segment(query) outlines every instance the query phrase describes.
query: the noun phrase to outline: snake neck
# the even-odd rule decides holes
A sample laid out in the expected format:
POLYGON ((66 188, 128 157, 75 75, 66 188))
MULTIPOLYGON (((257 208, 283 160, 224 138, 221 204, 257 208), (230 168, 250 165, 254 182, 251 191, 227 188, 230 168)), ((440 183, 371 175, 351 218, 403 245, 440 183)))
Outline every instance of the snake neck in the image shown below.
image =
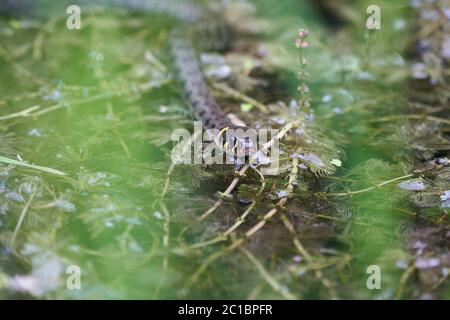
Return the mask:
POLYGON ((196 51, 191 38, 183 35, 176 29, 172 34, 170 41, 170 49, 176 71, 184 92, 187 101, 198 119, 202 121, 204 129, 220 129, 231 126, 232 124, 228 117, 225 116, 219 105, 212 96, 204 79, 202 71, 198 60, 196 51))
POLYGON ((166 13, 183 23, 171 32, 170 41, 170 51, 177 77, 183 88, 185 97, 196 118, 200 120, 205 129, 220 129, 232 126, 232 123, 212 96, 204 78, 198 57, 198 50, 223 50, 228 48, 231 36, 230 29, 220 16, 216 13, 187 2, 151 0, 113 0, 119 5, 130 9, 166 13))

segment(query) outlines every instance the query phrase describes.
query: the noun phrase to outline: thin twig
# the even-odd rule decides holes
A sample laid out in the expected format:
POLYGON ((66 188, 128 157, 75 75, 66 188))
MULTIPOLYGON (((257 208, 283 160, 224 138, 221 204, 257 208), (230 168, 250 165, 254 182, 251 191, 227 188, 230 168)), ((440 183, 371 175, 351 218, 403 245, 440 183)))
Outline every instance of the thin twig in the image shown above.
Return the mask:
POLYGON ((416 269, 416 267, 414 263, 412 263, 405 271, 401 277, 397 293, 395 296, 395 300, 396 300, 400 299, 404 291, 404 288, 406 283, 412 274, 416 269))
MULTIPOLYGON (((224 198, 230 195, 239 182, 241 177, 244 176, 250 165, 246 164, 238 173, 236 177, 233 180, 225 191, 221 195, 221 196, 217 202, 197 219, 198 222, 205 220, 208 217, 216 210, 218 209, 223 202, 224 198)), ((301 120, 300 119, 291 122, 287 124, 279 131, 277 135, 267 142, 261 147, 260 152, 264 152, 268 150, 277 141, 281 140, 290 130, 299 125, 301 120)))
POLYGON ((163 240, 164 253, 163 262, 163 269, 161 277, 159 282, 156 288, 156 296, 158 296, 161 288, 166 280, 169 266, 170 244, 170 221, 171 223, 170 213, 163 201, 160 202, 160 208, 164 214, 165 222, 164 220, 163 231, 164 231, 163 240))
POLYGON ((36 76, 30 71, 21 65, 17 63, 7 50, 2 46, 0 44, 0 57, 2 57, 11 65, 15 68, 18 73, 23 75, 27 77, 31 80, 36 84, 43 85, 45 85, 44 81, 40 78, 36 76))
POLYGON ((224 83, 222 83, 212 82, 212 87, 220 91, 226 95, 237 100, 240 100, 248 103, 257 107, 260 111, 264 113, 268 113, 269 111, 267 107, 267 106, 237 90, 230 87, 224 83))
POLYGON ((258 271, 261 277, 278 293, 285 298, 291 300, 296 300, 298 299, 294 294, 290 293, 287 287, 283 286, 274 278, 270 274, 264 267, 260 261, 249 251, 244 247, 239 248, 247 257, 252 263, 258 271))
POLYGON ((42 52, 43 44, 46 33, 51 30, 54 26, 58 19, 59 18, 53 18, 49 20, 42 26, 42 27, 35 38, 33 42, 33 54, 32 52, 33 59, 37 60, 41 60, 43 55, 42 52))
POLYGON ((9 248, 12 249, 14 248, 16 238, 19 231, 22 225, 29 207, 36 193, 32 193, 30 197, 27 202, 23 208, 19 217, 19 219, 16 226, 14 230, 11 238, 9 244, 9 248))
POLYGON ((416 120, 431 121, 450 125, 450 120, 433 116, 417 114, 411 114, 407 115, 394 115, 380 118, 369 121, 372 122, 385 122, 402 120, 411 119, 416 120))
POLYGON ((23 161, 19 161, 14 159, 7 158, 2 156, 0 156, 0 163, 4 163, 13 165, 18 166, 24 167, 41 171, 53 174, 64 176, 67 174, 63 172, 58 170, 42 166, 29 164, 23 161))
MULTIPOLYGON (((301 243, 299 239, 296 234, 294 227, 285 214, 281 214, 280 217, 283 223, 288 230, 291 234, 293 243, 298 252, 302 255, 309 264, 313 264, 313 258, 301 243)), ((337 299, 337 295, 335 289, 332 284, 323 274, 321 270, 317 269, 314 273, 316 278, 321 282, 324 287, 328 289, 329 292, 332 299, 337 299)))
POLYGON ((19 117, 24 117, 28 116, 33 112, 39 109, 40 107, 39 105, 35 105, 24 110, 7 115, 0 117, 0 121, 7 120, 19 117))
MULTIPOLYGON (((286 204, 288 197, 284 197, 277 202, 276 206, 267 212, 262 218, 262 219, 246 232, 242 238, 236 240, 229 245, 225 248, 210 255, 191 276, 188 280, 188 285, 192 285, 197 281, 199 277, 210 264, 220 257, 228 253, 241 246, 245 241, 253 236, 261 229, 265 226, 268 221, 272 219, 275 214, 286 204)), ((288 196, 292 193, 294 187, 294 183, 298 172, 298 165, 293 167, 289 176, 289 180, 287 188, 288 196)), ((294 158, 293 163, 298 163, 298 159, 294 158)), ((286 132, 290 130, 289 128, 286 132)))
POLYGON ((446 165, 433 165, 435 166, 427 167, 422 169, 416 170, 411 174, 406 175, 399 177, 394 178, 383 182, 371 187, 366 188, 355 191, 351 191, 339 193, 327 193, 323 195, 328 196, 347 196, 361 193, 366 192, 397 181, 412 177, 431 171, 440 169, 446 165))
POLYGON ((32 92, 16 96, 8 98, 4 98, 3 100, 0 100, 0 105, 4 105, 8 103, 7 102, 11 101, 12 102, 18 102, 27 99, 31 99, 39 96, 42 95, 42 91, 35 91, 37 92, 32 92))
POLYGON ((226 241, 233 232, 235 232, 238 227, 244 223, 245 223, 247 217, 254 208, 256 204, 256 201, 253 201, 247 208, 241 216, 239 216, 234 224, 224 232, 218 236, 209 240, 204 241, 193 244, 188 246, 188 249, 194 250, 197 249, 224 241, 226 241))
POLYGON ((388 180, 380 183, 373 186, 358 190, 339 193, 331 193, 325 194, 328 196, 348 196, 362 193, 367 192, 385 185, 401 180, 412 177, 415 175, 413 174, 409 174, 403 176, 388 180))
POLYGON ((239 182, 241 177, 244 176, 246 171, 248 170, 249 166, 248 164, 245 164, 237 174, 228 187, 224 192, 220 194, 220 197, 212 207, 211 207, 204 213, 195 220, 198 222, 200 222, 206 219, 222 204, 224 199, 229 196, 230 196, 232 192, 235 188, 239 182))

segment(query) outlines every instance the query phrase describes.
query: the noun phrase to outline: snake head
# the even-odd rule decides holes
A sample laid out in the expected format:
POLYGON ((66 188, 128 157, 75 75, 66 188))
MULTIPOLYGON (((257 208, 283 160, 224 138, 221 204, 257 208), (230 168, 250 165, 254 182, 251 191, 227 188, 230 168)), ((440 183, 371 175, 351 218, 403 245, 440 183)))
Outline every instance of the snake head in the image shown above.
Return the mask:
POLYGON ((231 127, 227 127, 222 129, 218 135, 215 140, 216 145, 222 148, 225 153, 234 157, 242 158, 251 156, 258 151, 257 132, 256 130, 251 128, 240 126, 235 126, 231 127))

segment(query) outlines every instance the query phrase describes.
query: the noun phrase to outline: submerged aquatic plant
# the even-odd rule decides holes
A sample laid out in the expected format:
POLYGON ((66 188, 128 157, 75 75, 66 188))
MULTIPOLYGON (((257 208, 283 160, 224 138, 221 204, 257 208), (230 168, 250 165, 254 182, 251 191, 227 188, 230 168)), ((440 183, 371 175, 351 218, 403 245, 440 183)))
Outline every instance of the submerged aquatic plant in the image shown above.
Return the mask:
POLYGON ((295 43, 295 47, 299 49, 299 59, 300 69, 298 73, 299 85, 297 89, 300 94, 299 105, 302 111, 309 112, 311 101, 309 93, 310 90, 308 86, 307 81, 309 77, 307 65, 308 65, 305 52, 309 45, 308 38, 310 32, 306 29, 299 29, 295 43))
POLYGON ((8 164, 33 169, 40 171, 63 176, 67 174, 59 170, 54 169, 42 166, 31 164, 28 163, 24 161, 21 161, 0 156, 0 163, 8 164))
MULTIPOLYGON (((406 108, 409 97, 402 84, 409 69, 397 46, 406 36, 398 31, 379 33, 387 37, 369 57, 360 32, 360 23, 346 25, 326 41, 320 41, 323 28, 311 24, 312 35, 304 29, 299 30, 296 42, 292 41, 293 26, 298 22, 298 14, 273 16, 273 2, 268 3, 270 15, 260 20, 275 29, 263 39, 250 36, 262 30, 252 19, 235 19, 232 24, 240 31, 251 27, 252 31, 232 44, 230 52, 203 58, 210 86, 224 110, 250 126, 280 128, 280 171, 278 176, 262 176, 261 167, 270 164, 264 157, 256 166, 243 165, 236 173, 233 167, 176 166, 170 163, 170 130, 191 125, 170 68, 171 62, 164 48, 171 22, 104 10, 102 17, 86 11, 83 31, 75 33, 57 29, 55 22, 39 22, 26 31, 19 22, 0 21, 5 40, 0 49, 7 79, 1 89, 1 130, 13 131, 25 142, 0 145, 6 163, 0 172, 0 248, 5 254, 0 262, 0 295, 8 297, 17 294, 46 298, 367 298, 409 297, 446 290, 448 273, 447 227, 449 182, 448 150, 447 88, 434 69, 435 91, 411 90, 412 110, 406 108), (69 291, 64 287, 64 268, 76 263, 83 271, 83 291, 69 291), (18 153, 31 162, 62 170, 68 175, 61 177, 19 167, 11 162, 18 153), (383 271, 383 291, 369 291, 365 286, 367 265, 379 264, 383 271), (285 41, 290 45, 284 56, 269 50, 285 41), (412 144, 417 153, 432 156, 414 158, 407 151, 412 144), (50 276, 47 286, 41 281, 43 272, 50 276), (339 148, 346 148, 347 160, 339 148), (315 60, 308 65, 306 55, 315 60)), ((384 1, 386 8, 396 7, 391 2, 384 1)), ((378 40, 375 32, 367 42, 378 40)), ((357 5, 352 12, 365 12, 357 5)))

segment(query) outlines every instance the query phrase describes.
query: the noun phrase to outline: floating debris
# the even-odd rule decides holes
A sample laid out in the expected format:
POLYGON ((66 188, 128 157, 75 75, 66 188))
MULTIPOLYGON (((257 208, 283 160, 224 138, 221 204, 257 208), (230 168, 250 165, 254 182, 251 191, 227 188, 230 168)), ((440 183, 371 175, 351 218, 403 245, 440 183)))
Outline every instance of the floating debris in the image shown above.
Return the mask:
POLYGON ((418 179, 413 179, 405 181, 402 182, 397 185, 400 188, 404 190, 414 191, 418 191, 425 190, 426 188, 426 186, 424 182, 420 178, 418 179))
POLYGON ((133 241, 134 242, 129 243, 128 245, 128 249, 133 252, 139 253, 143 252, 143 248, 140 245, 133 241))
POLYGON ((325 165, 323 161, 316 155, 312 153, 295 153, 291 155, 291 158, 300 158, 298 159, 304 160, 313 164, 319 167, 325 167, 325 165))
POLYGON ((90 68, 97 68, 101 66, 101 64, 104 60, 104 55, 97 51, 91 51, 89 54, 90 62, 88 66, 90 68))
POLYGON ((105 227, 109 228, 113 228, 114 226, 114 225, 111 219, 106 219, 104 223, 105 227))
POLYGON ((333 97, 331 94, 326 94, 328 95, 324 95, 322 98, 322 102, 327 103, 331 101, 332 101, 333 97))
POLYGON ((332 110, 333 113, 338 114, 342 114, 343 112, 343 110, 339 107, 334 107, 332 110))
POLYGON ((16 202, 21 203, 25 202, 25 200, 22 195, 18 194, 20 193, 13 192, 9 192, 4 195, 4 196, 6 199, 11 200, 16 202))
POLYGON ((286 119, 282 117, 274 117, 273 116, 272 121, 275 123, 279 125, 283 125, 286 124, 286 119))
POLYGON ((226 65, 222 65, 220 66, 216 66, 207 68, 205 72, 205 73, 208 78, 225 79, 231 76, 232 70, 230 66, 226 65))
POLYGON ((423 20, 427 20, 436 21, 439 17, 439 12, 436 10, 422 10, 421 13, 421 17, 423 20))
POLYGON ((407 261, 403 260, 397 260, 395 264, 397 268, 402 269, 407 269, 408 265, 407 261))
POLYGON ((57 101, 61 100, 63 96, 61 92, 62 91, 57 90, 53 90, 52 92, 48 94, 43 96, 43 99, 46 100, 57 101))
POLYGON ((222 55, 216 54, 202 53, 200 56, 201 63, 204 64, 225 64, 226 60, 225 59, 222 55))
POLYGON ((426 79, 428 76, 426 69, 426 65, 423 63, 416 63, 412 65, 412 77, 415 79, 426 79))
POLYGON ((446 190, 440 197, 441 200, 444 201, 450 200, 450 190, 446 190))
POLYGON ((450 20, 450 8, 445 8, 442 10, 445 16, 450 20))
POLYGON ((302 163, 301 162, 298 166, 300 169, 307 170, 308 168, 308 166, 306 164, 302 163))
POLYGON ((295 129, 294 133, 299 136, 301 136, 305 134, 305 131, 304 124, 301 124, 299 128, 295 129))
POLYGON ((406 26, 406 21, 403 19, 396 19, 395 21, 394 19, 393 26, 395 30, 401 30, 405 28, 406 26))
POLYGON ((0 180, 0 193, 2 193, 6 192, 7 188, 5 182, 0 180))
POLYGON ((208 78, 225 79, 229 77, 232 73, 231 67, 226 63, 226 59, 222 56, 217 54, 202 54, 200 57, 201 63, 206 66, 205 70, 205 74, 208 78))
POLYGON ((450 208, 450 190, 446 190, 441 196, 440 194, 441 206, 443 208, 450 208))
POLYGON ((421 5, 421 0, 412 0, 411 2, 411 6, 414 8, 419 8, 421 5))
POLYGON ((286 198, 288 196, 288 192, 284 190, 279 190, 281 191, 277 191, 277 196, 279 199, 284 198, 286 198))
POLYGON ((25 243, 20 251, 21 254, 24 255, 32 255, 37 254, 43 251, 43 248, 35 244, 31 243, 25 243))
POLYGON ((43 135, 40 129, 36 128, 33 128, 28 131, 28 136, 40 137, 44 136, 43 135))
POLYGON ((446 36, 444 40, 443 39, 441 54, 443 58, 448 59, 450 58, 450 36, 446 36))
POLYGON ((291 100, 289 103, 289 108, 295 110, 299 109, 299 106, 298 101, 294 100, 291 100))
POLYGON ((100 185, 108 187, 110 187, 110 183, 104 180, 109 176, 106 173, 102 172, 97 172, 89 177, 88 182, 88 184, 93 185, 100 185))
POLYGON ((305 274, 306 274, 307 271, 306 268, 302 267, 301 269, 300 267, 296 273, 296 275, 300 277, 301 276, 305 274))
POLYGON ((448 158, 444 157, 445 158, 439 158, 435 161, 439 164, 442 165, 448 165, 450 164, 450 160, 448 158))
POLYGON ((77 253, 80 252, 80 246, 76 245, 69 245, 68 248, 69 251, 77 253))
POLYGON ((164 219, 164 218, 163 214, 159 211, 155 211, 153 214, 153 218, 154 216, 155 218, 160 220, 164 219))
POLYGON ((439 265, 440 264, 440 260, 438 258, 432 257, 430 258, 418 258, 415 263, 417 268, 420 269, 427 269, 435 267, 439 265))
POLYGON ((272 161, 270 157, 266 156, 264 152, 260 150, 260 151, 257 152, 254 157, 255 157, 257 164, 266 165, 271 163, 272 161))
POLYGON ((137 217, 129 217, 131 218, 127 218, 126 221, 127 224, 136 225, 141 225, 141 220, 137 217))
POLYGON ((76 211, 76 206, 72 203, 64 199, 58 199, 53 202, 54 206, 66 212, 72 212, 76 211))
POLYGON ((37 177, 33 177, 34 179, 30 181, 27 181, 21 184, 18 189, 19 192, 24 193, 30 194, 35 193, 38 189, 39 180, 37 177))
POLYGON ((102 214, 107 213, 114 212, 118 210, 118 205, 116 204, 111 202, 107 202, 104 207, 96 207, 91 209, 90 211, 95 214, 102 214))

